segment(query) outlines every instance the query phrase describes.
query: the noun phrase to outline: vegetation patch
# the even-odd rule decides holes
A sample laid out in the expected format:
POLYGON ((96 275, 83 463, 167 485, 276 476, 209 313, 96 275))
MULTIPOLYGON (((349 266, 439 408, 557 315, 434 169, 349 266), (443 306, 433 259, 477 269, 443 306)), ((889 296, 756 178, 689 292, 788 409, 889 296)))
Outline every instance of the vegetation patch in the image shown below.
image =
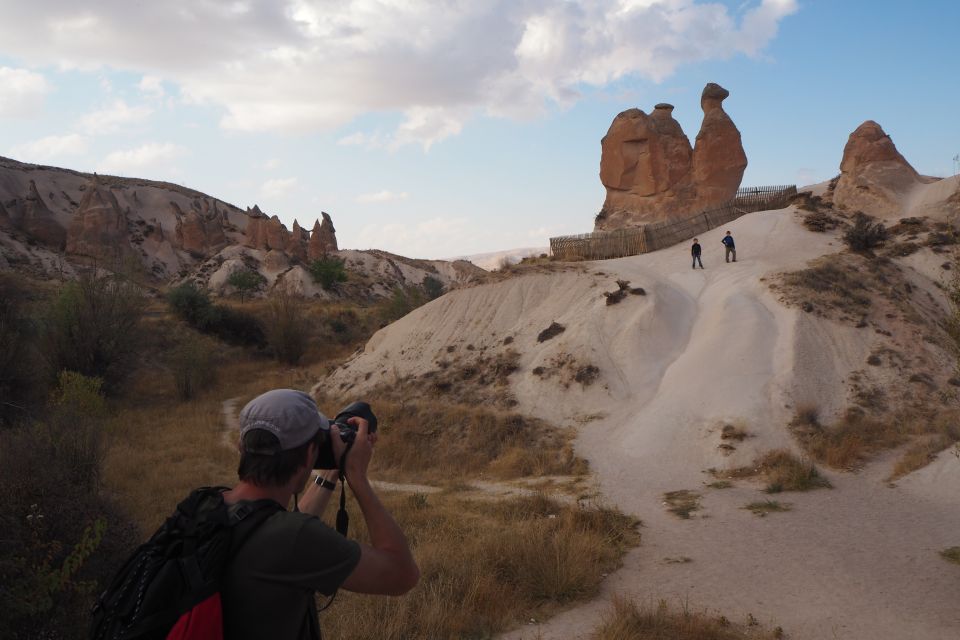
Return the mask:
POLYGON ((960 547, 950 547, 940 552, 941 557, 948 561, 956 564, 960 564, 960 547))
POLYGON ((701 495, 693 491, 687 490, 678 490, 670 492, 664 494, 664 503, 667 507, 667 510, 682 519, 690 519, 692 513, 701 509, 700 501, 701 495))
POLYGON ((868 251, 883 244, 887 237, 887 232, 884 224, 873 222, 873 218, 862 213, 858 213, 854 215, 853 225, 844 233, 843 240, 852 251, 868 251))
POLYGON ((835 218, 822 211, 812 211, 804 216, 803 223, 808 230, 816 232, 826 232, 837 228, 839 221, 835 218))
POLYGON ((691 610, 684 602, 679 609, 670 608, 665 600, 660 600, 656 607, 640 605, 622 598, 616 597, 601 626, 590 636, 592 640, 773 640, 785 637, 782 629, 777 627, 771 631, 763 629, 751 615, 743 624, 733 623, 724 616, 708 612, 691 610))
POLYGON ((860 410, 850 409, 829 427, 820 423, 815 407, 805 407, 800 409, 790 424, 792 431, 805 451, 816 460, 834 468, 846 470, 858 468, 877 453, 913 442, 895 465, 891 479, 896 479, 926 465, 940 452, 960 440, 960 416, 956 410, 908 409, 882 413, 880 417, 872 417, 860 410))
POLYGON ((787 503, 781 503, 777 501, 769 500, 764 500, 747 504, 743 507, 760 517, 764 517, 770 513, 785 512, 791 510, 791 505, 787 503))
POLYGON ((730 440, 740 442, 751 436, 742 426, 734 424, 724 424, 721 430, 721 440, 730 440))
POLYGON ((722 479, 731 479, 759 477, 766 483, 765 492, 776 493, 787 491, 804 491, 831 487, 829 481, 820 475, 813 463, 799 458, 787 450, 780 449, 770 451, 756 459, 752 465, 722 471, 712 470, 714 475, 722 479))
POLYGON ((551 339, 561 334, 565 331, 565 326, 562 325, 554 321, 545 329, 540 332, 537 337, 537 342, 541 343, 551 339))
POLYGON ((724 489, 731 488, 735 485, 731 481, 727 480, 718 480, 705 485, 709 488, 714 489, 724 489))
MULTIPOLYGON (((402 598, 371 597, 341 591, 336 605, 320 615, 324 635, 362 640, 389 638, 432 640, 436 638, 488 638, 532 619, 543 620, 569 604, 595 596, 604 577, 619 567, 625 551, 639 542, 638 522, 613 510, 596 506, 564 505, 542 496, 489 501, 472 500, 468 496, 434 494, 417 504, 398 494, 384 495, 384 501, 410 539, 421 570, 420 584, 402 598)), ((368 539, 361 518, 357 520, 357 535, 362 542, 368 539)))

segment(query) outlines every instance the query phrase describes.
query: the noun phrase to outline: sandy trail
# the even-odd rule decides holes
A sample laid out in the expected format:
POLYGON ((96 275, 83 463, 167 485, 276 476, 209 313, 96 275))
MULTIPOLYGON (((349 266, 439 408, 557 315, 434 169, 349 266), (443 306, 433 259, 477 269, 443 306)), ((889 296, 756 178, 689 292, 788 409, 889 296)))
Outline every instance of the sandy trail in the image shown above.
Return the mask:
POLYGON ((960 570, 939 557, 938 551, 960 543, 960 462, 946 452, 933 464, 890 487, 885 481, 894 458, 880 460, 858 474, 829 473, 835 489, 773 496, 793 509, 760 519, 741 507, 770 497, 744 481, 727 490, 706 489, 706 468, 747 465, 759 451, 795 446, 786 427, 797 403, 814 401, 827 416, 845 405, 845 377, 864 363, 875 334, 822 320, 778 303, 763 280, 771 273, 802 268, 809 260, 840 249, 836 236, 810 233, 797 223, 793 210, 750 214, 728 225, 738 243, 738 263, 724 264, 720 240, 726 228, 701 234, 706 270, 689 269, 689 247, 682 245, 651 254, 593 263, 592 272, 535 275, 450 293, 375 335, 361 355, 331 377, 345 389, 363 386, 368 372, 373 380, 430 371, 450 348, 497 349, 507 335, 520 354, 520 371, 510 379, 522 411, 565 425, 578 425, 577 450, 589 460, 603 492, 616 506, 644 520, 643 544, 605 584, 599 598, 540 625, 518 629, 503 638, 586 638, 614 593, 655 601, 661 598, 722 611, 729 618, 744 620, 750 613, 765 624, 780 625, 794 639, 942 640, 960 638, 960 610, 956 607, 960 570), (564 353, 599 366, 603 381, 590 387, 564 387, 530 373, 536 366, 548 366, 564 353), (701 491, 703 509, 686 521, 669 514, 662 505, 664 492, 682 489, 701 491), (728 456, 718 449, 720 425, 736 420, 753 434, 728 456), (647 289, 649 293, 607 308, 600 293, 612 290, 618 277, 647 289), (540 344, 535 335, 555 320, 567 327, 562 335, 540 344), (687 564, 665 563, 664 558, 691 557, 687 564))

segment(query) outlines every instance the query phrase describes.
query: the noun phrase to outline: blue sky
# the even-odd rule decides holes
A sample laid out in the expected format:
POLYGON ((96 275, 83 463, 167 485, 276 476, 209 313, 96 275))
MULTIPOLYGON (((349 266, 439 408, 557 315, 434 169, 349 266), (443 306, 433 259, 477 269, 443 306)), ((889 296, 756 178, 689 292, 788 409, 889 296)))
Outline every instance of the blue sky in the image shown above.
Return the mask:
POLYGON ((309 225, 322 209, 332 214, 342 248, 381 248, 414 257, 437 258, 547 244, 548 236, 589 231, 605 195, 598 178, 601 139, 617 112, 668 101, 691 141, 700 126, 699 94, 707 82, 717 82, 732 92, 724 106, 740 129, 749 162, 743 184, 811 183, 835 176, 848 134, 865 119, 877 120, 920 173, 951 175, 960 146, 956 29, 960 21, 960 2, 761 0, 714 2, 686 0, 447 0, 276 0, 184 1, 144 4, 124 1, 0 0, 0 154, 24 161, 178 182, 243 207, 257 205, 289 224, 309 225))

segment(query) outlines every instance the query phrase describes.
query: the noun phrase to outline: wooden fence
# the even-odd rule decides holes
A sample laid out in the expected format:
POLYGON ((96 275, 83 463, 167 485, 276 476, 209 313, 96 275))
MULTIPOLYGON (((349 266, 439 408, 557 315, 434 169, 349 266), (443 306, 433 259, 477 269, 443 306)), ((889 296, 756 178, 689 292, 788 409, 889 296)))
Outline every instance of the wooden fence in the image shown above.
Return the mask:
POLYGON ((599 232, 550 238, 551 254, 561 260, 594 260, 616 258, 650 252, 676 244, 752 212, 783 208, 797 192, 795 185, 741 187, 733 199, 720 207, 704 211, 683 219, 599 232))

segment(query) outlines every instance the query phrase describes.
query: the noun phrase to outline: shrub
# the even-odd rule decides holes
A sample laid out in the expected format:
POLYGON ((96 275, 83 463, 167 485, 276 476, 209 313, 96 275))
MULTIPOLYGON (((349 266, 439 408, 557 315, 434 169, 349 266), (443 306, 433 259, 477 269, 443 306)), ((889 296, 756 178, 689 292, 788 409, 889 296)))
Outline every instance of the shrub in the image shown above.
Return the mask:
POLYGON ((174 385, 181 400, 189 400, 195 396, 201 391, 209 388, 216 379, 215 358, 215 352, 213 346, 207 340, 191 334, 185 333, 171 353, 168 364, 174 380, 174 385))
POLYGON ((559 335, 565 331, 565 326, 554 321, 545 329, 540 332, 537 337, 537 342, 541 343, 559 335))
POLYGON ((76 281, 67 283, 49 305, 44 316, 42 341, 46 359, 52 373, 67 370, 102 379, 105 391, 113 393, 132 371, 136 363, 137 346, 140 339, 138 328, 145 302, 143 295, 137 287, 128 281, 114 276, 101 276, 85 274, 76 281))
POLYGON ((422 281, 421 285, 425 292, 428 300, 433 300, 441 296, 445 292, 445 288, 442 282, 438 279, 432 276, 428 275, 422 281))
POLYGON ((338 257, 325 255, 311 262, 308 269, 314 281, 320 284, 323 289, 330 290, 335 287, 336 283, 347 281, 347 275, 344 261, 338 257))
POLYGON ((390 297, 383 303, 380 309, 380 316, 382 321, 388 324, 401 318, 427 302, 423 290, 417 287, 407 287, 395 286, 390 297))
POLYGON ((186 282, 172 289, 167 295, 167 301, 174 314, 192 326, 199 328, 203 325, 210 314, 210 310, 213 305, 206 291, 201 290, 192 282, 186 282))
POLYGON ((290 365, 297 365, 307 349, 309 338, 309 325, 304 304, 284 286, 276 289, 270 297, 265 320, 265 329, 267 342, 275 358, 280 361, 290 365))
POLYGON ((25 419, 46 394, 46 387, 42 376, 37 374, 42 368, 35 344, 36 330, 35 324, 25 311, 23 304, 26 293, 12 278, 2 277, 0 281, 0 427, 25 419))
POLYGON ((266 343, 263 327, 254 316, 224 305, 212 303, 207 292, 199 289, 191 281, 175 287, 168 293, 167 300, 174 314, 198 330, 218 337, 228 343, 237 345, 263 347, 266 343))
POLYGON ((858 251, 866 251, 878 246, 883 243, 887 235, 885 227, 882 223, 872 223, 870 217, 862 213, 857 213, 855 217, 853 226, 846 231, 844 235, 844 241, 851 250, 858 251))
POLYGON ((0 601, 5 637, 83 637, 91 601, 122 559, 137 536, 130 523, 102 498, 99 489, 102 421, 106 411, 100 380, 65 371, 59 375, 59 387, 50 399, 49 419, 0 432, 0 491, 4 497, 4 507, 0 511, 0 528, 3 532, 3 543, 0 547, 0 601))
POLYGON ((258 271, 247 268, 232 271, 225 282, 230 286, 234 287, 240 295, 241 303, 244 299, 244 296, 257 290, 267 281, 258 271))

